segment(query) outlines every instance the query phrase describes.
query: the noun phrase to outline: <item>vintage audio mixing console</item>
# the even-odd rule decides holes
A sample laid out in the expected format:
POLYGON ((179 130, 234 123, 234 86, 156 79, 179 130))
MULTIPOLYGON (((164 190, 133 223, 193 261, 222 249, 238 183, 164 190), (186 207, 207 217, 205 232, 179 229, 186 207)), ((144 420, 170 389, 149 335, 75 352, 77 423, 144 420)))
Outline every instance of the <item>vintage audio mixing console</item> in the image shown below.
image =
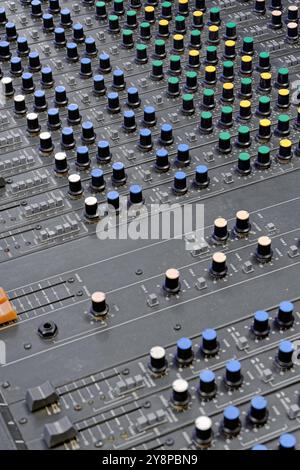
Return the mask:
POLYGON ((297 449, 300 444, 300 141, 300 52, 298 0, 48 0, 1 0, 0 5, 0 441, 0 449, 197 450, 297 449), (184 236, 156 237, 101 237, 103 220, 116 227, 128 227, 136 220, 154 220, 148 209, 164 204, 159 214, 170 214, 175 202, 179 208, 203 207, 205 228, 187 231, 184 236))

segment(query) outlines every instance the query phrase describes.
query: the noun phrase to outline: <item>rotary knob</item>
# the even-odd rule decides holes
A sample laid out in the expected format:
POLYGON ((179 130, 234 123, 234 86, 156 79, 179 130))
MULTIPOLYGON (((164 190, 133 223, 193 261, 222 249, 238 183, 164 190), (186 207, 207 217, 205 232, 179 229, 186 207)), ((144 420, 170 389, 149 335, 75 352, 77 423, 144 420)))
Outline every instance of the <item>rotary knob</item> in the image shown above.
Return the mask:
POLYGON ((190 365, 193 361, 194 355, 192 348, 192 343, 190 339, 188 338, 182 337, 184 338, 180 338, 177 342, 177 345, 176 360, 179 366, 182 367, 190 365))
POLYGON ((293 359, 294 347, 292 342, 283 340, 285 341, 281 341, 279 345, 277 354, 276 359, 277 364, 283 369, 288 369, 292 367, 293 365, 293 359))
POLYGON ((240 412, 238 408, 234 406, 229 406, 224 410, 223 417, 222 430, 226 437, 233 437, 238 435, 239 434, 241 429, 240 412))
POLYGON ((108 312, 109 308, 106 302, 106 294, 98 291, 99 292, 94 292, 91 297, 91 307, 90 311, 93 316, 97 318, 97 317, 101 317, 105 316, 108 312))
POLYGON ((153 372, 159 374, 164 373, 167 367, 166 352, 164 348, 160 346, 155 346, 151 348, 150 353, 150 361, 149 366, 152 371, 153 372))
POLYGON ((259 262, 264 263, 271 261, 273 255, 273 251, 271 247, 271 239, 267 236, 261 236, 258 240, 255 256, 259 262))
POLYGON ((226 264, 227 259, 226 255, 221 252, 217 252, 213 254, 211 267, 210 268, 210 272, 213 277, 218 278, 222 278, 226 276, 228 271, 227 262, 226 264))
POLYGON ((189 385, 187 381, 183 379, 176 379, 172 384, 172 393, 171 400, 174 405, 180 407, 185 407, 188 405, 189 399, 189 385))
POLYGON ((163 289, 169 294, 175 294, 179 292, 181 286, 180 285, 180 274, 178 270, 174 268, 170 268, 166 271, 165 276, 165 280, 163 285, 163 289))
POLYGON ((251 403, 250 409, 248 413, 248 419, 251 424, 255 426, 259 426, 263 425, 267 422, 268 418, 268 405, 267 401, 264 397, 260 396, 256 396, 252 398, 251 403))
POLYGON ((237 360, 231 360, 226 364, 226 368, 224 380, 227 387, 231 389, 239 388, 242 384, 243 380, 243 377, 241 371, 241 365, 239 361, 237 360))
POLYGON ((217 389, 216 385, 215 376, 214 372, 213 372, 209 370, 202 370, 199 376, 199 387, 198 391, 201 398, 205 400, 212 399, 216 394, 217 389))
POLYGON ((212 440, 213 435, 212 428, 212 420, 207 416, 199 416, 195 421, 194 438, 195 444, 201 447, 208 447, 210 444, 212 440))
POLYGON ((294 322, 294 314, 293 316, 294 307, 293 303, 292 303, 288 301, 284 301, 280 303, 278 311, 276 318, 276 322, 279 327, 280 328, 284 329, 292 327, 292 326, 294 322))

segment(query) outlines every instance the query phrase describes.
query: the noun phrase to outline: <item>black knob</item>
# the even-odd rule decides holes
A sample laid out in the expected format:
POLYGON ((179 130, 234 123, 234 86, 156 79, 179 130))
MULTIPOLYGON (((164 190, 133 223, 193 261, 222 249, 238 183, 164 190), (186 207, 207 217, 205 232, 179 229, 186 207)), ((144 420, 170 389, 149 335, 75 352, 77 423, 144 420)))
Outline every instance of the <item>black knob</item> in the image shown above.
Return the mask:
POLYGON ((108 22, 109 22, 108 29, 110 33, 115 34, 119 33, 120 29, 119 23, 119 19, 117 15, 109 15, 108 22))
POLYGON ((79 43, 83 43, 85 39, 85 36, 82 24, 78 23, 77 23, 73 25, 73 38, 74 42, 79 43))
POLYGON ((50 153, 52 152, 54 148, 51 134, 48 132, 42 132, 39 137, 40 141, 39 146, 40 151, 43 153, 50 153))
POLYGON ((278 10, 273 10, 275 11, 272 11, 270 27, 273 29, 278 29, 282 28, 282 12, 278 10))
POLYGON ((117 92, 110 92, 107 96, 108 101, 107 105, 107 109, 110 113, 114 114, 120 112, 119 96, 117 92))
POLYGON ((5 97, 9 97, 14 95, 14 92, 13 81, 11 77, 3 77, 1 80, 1 86, 2 90, 1 90, 5 97))
POLYGON ((184 195, 187 191, 188 190, 187 185, 187 180, 186 173, 182 171, 179 171, 175 173, 173 185, 173 190, 175 194, 180 195, 184 195))
POLYGON ((138 89, 135 87, 129 87, 127 91, 127 102, 126 102, 129 107, 134 108, 138 107, 140 105, 140 101, 138 89))
POLYGON ((174 405, 179 407, 188 405, 189 400, 189 394, 188 383, 186 380, 182 379, 176 379, 172 384, 172 396, 171 398, 174 405))
POLYGON ((166 352, 164 348, 160 346, 155 346, 151 348, 150 353, 150 361, 149 366, 153 373, 162 373, 166 370, 167 364, 166 356, 166 352))
POLYGON ((89 144, 91 144, 95 142, 96 136, 94 131, 94 127, 92 122, 90 121, 84 121, 82 124, 81 129, 82 133, 81 134, 81 139, 84 143, 89 144))
POLYGON ((47 108, 47 104, 45 92, 42 90, 36 90, 34 94, 34 107, 35 111, 41 112, 46 110, 47 108))
POLYGON ((228 238, 229 235, 228 228, 227 220, 221 217, 218 218, 214 220, 214 227, 212 237, 214 242, 221 243, 225 242, 228 238))
POLYGON ((113 213, 119 212, 120 206, 120 200, 119 193, 116 191, 110 191, 107 195, 107 201, 108 211, 110 211, 113 213))
POLYGON ((265 146, 260 146, 258 149, 257 157, 255 161, 255 166, 260 169, 266 169, 270 168, 271 164, 270 152, 270 148, 269 147, 264 145, 265 146))
POLYGON ((99 70, 103 73, 108 73, 111 71, 110 56, 106 53, 101 53, 99 57, 99 70))
POLYGON ((123 90, 125 87, 124 72, 120 69, 118 69, 113 72, 113 78, 112 87, 116 90, 123 90))
POLYGON ((139 135, 139 148, 144 151, 148 151, 151 150, 153 145, 152 140, 152 134, 150 130, 146 128, 142 129, 141 128, 139 135))
POLYGON ((189 365, 193 362, 194 354, 192 348, 192 343, 190 339, 188 338, 183 337, 178 340, 177 343, 176 361, 180 367, 189 365))
POLYGON ((182 143, 184 144, 179 144, 177 147, 177 155, 175 161, 176 165, 182 167, 188 166, 189 165, 191 161, 190 156, 190 150, 189 145, 182 143))
POLYGON ((213 277, 218 278, 222 278, 226 276, 228 271, 227 265, 226 260, 227 262, 227 258, 225 254, 221 252, 217 252, 213 254, 211 267, 210 268, 210 272, 213 277))
POLYGON ((127 178, 124 165, 122 162, 114 162, 112 166, 112 181, 114 185, 119 186, 124 185, 126 182, 127 178))
POLYGON ((269 321, 269 316, 267 312, 262 310, 260 311, 255 312, 252 327, 252 331, 257 338, 264 338, 268 335, 270 330, 269 321))
POLYGON ((147 47, 145 44, 138 44, 136 47, 136 53, 135 62, 139 64, 143 64, 148 62, 147 47))
POLYGON ((73 130, 71 127, 66 127, 62 129, 61 140, 61 147, 64 149, 71 149, 75 147, 75 142, 73 130))
POLYGON ((63 27, 68 28, 72 25, 73 22, 71 18, 71 13, 69 9, 67 8, 65 8, 61 10, 61 15, 60 22, 63 27))
POLYGON ((156 151, 156 156, 155 169, 160 172, 164 172, 168 171, 170 166, 168 156, 169 158, 168 151, 165 149, 161 148, 156 151))
POLYGON ((219 121, 219 125, 222 127, 227 128, 231 127, 233 124, 233 108, 230 106, 223 106, 221 109, 221 116, 219 121))
POLYGON ((292 302, 286 301, 282 301, 279 306, 278 311, 276 318, 276 324, 282 329, 290 328, 293 325, 294 321, 294 316, 293 314, 294 310, 294 306, 292 302))
POLYGON ((17 43, 17 53, 20 57, 24 57, 28 56, 30 50, 28 44, 27 38, 22 36, 18 38, 17 43))
POLYGON ((276 359, 277 364, 283 369, 287 369, 292 367, 293 365, 293 361, 294 347, 292 341, 282 340, 279 345, 277 354, 276 359))
POLYGON ((222 431, 225 435, 227 437, 233 437, 239 434, 241 428, 240 413, 239 409, 234 406, 230 405, 231 406, 226 407, 223 414, 223 422, 221 426, 222 431))
POLYGON ((132 205, 139 205, 144 203, 144 200, 142 188, 140 185, 136 184, 130 186, 129 199, 129 204, 132 205))
POLYGON ((54 169, 57 174, 63 174, 67 173, 68 169, 68 164, 67 157, 66 153, 62 152, 60 152, 55 154, 55 158, 54 169))
POLYGON ((205 448, 209 446, 212 440, 213 435, 212 428, 212 420, 207 416, 199 416, 195 421, 194 438, 196 445, 200 446, 205 448))
POLYGON ((41 70, 41 65, 39 53, 37 51, 34 51, 30 52, 28 57, 29 59, 29 70, 34 71, 32 72, 37 72, 41 70))
POLYGON ((106 92, 106 88, 104 79, 103 75, 95 75, 93 81, 93 93, 96 95, 101 96, 105 94, 106 92))
POLYGON ((49 7, 48 9, 50 13, 56 14, 60 12, 60 4, 59 0, 49 0, 49 7))
POLYGON ((250 218, 250 216, 248 212, 244 210, 241 210, 236 213, 236 218, 234 230, 237 235, 239 236, 243 236, 248 235, 251 229, 250 218))
POLYGON ((245 176, 250 174, 252 170, 251 165, 251 158, 248 152, 241 152, 239 155, 237 167, 237 172, 244 176, 245 176))
POLYGON ((173 142, 173 128, 171 124, 167 123, 166 123, 162 125, 160 131, 160 141, 162 145, 171 145, 173 142))
POLYGON ((259 14, 265 14, 266 10, 265 0, 256 0, 255 2, 254 11, 259 14))
POLYGON ((194 184, 197 188, 201 189, 209 187, 210 179, 208 175, 208 169, 206 165, 198 165, 196 168, 195 173, 194 184))
POLYGON ((144 125, 148 126, 149 127, 155 126, 156 122, 156 111, 154 107, 152 106, 145 106, 144 109, 143 121, 144 125))
POLYGON ((202 333, 202 341, 200 349, 203 354, 203 355, 208 357, 213 356, 217 354, 219 350, 219 343, 217 337, 217 333, 214 329, 208 328, 209 329, 205 329, 202 333))
POLYGON ((271 247, 271 239, 267 236, 261 236, 258 240, 256 251, 255 255, 258 261, 262 263, 271 261, 273 253, 273 251, 271 247))
POLYGON ((262 396, 256 396, 252 398, 251 403, 250 409, 248 413, 248 419, 252 425, 256 426, 260 426, 266 423, 268 419, 268 404, 266 399, 262 396))
POLYGON ((94 168, 91 172, 91 189, 94 191, 99 192, 104 190, 105 188, 104 174, 102 169, 96 168, 94 168))
POLYGON ((43 67, 41 73, 42 74, 41 83, 43 87, 48 88, 52 87, 54 83, 52 71, 53 70, 49 67, 43 67))
POLYGON ((166 271, 165 276, 165 278, 163 286, 163 289, 169 294, 177 294, 179 291, 181 286, 180 285, 180 274, 178 270, 174 268, 170 268, 166 271))
POLYGON ((79 174, 75 173, 73 174, 72 174, 68 177, 69 189, 69 194, 72 196, 79 196, 81 195, 83 191, 81 182, 81 178, 79 174))
MULTIPOLYGON (((24 70, 22 65, 22 61, 20 57, 12 57, 10 63, 10 73, 14 76, 21 76, 24 70)), ((2 78, 2 72, 0 72, 0 78, 2 78)))
POLYGON ((61 126, 60 116, 59 113, 59 109, 55 108, 50 108, 48 111, 48 122, 47 124, 49 129, 52 130, 56 130, 60 128, 61 126))
POLYGON ((65 87, 63 86, 57 86, 55 89, 55 98, 54 100, 56 105, 60 107, 67 105, 68 101, 68 100, 65 87))
POLYGON ((106 5, 105 1, 98 1, 96 4, 96 18, 102 20, 106 19, 107 18, 106 5))
MULTIPOLYGON (((0 7, 0 25, 4 25, 8 22, 7 21, 6 11, 4 7, 0 7)), ((33 0, 35 1, 37 0, 33 0)))
POLYGON ((54 31, 54 42, 56 47, 65 47, 66 43, 65 31, 64 28, 58 27, 56 27, 54 31))
POLYGON ((93 220, 97 218, 98 218, 99 214, 98 213, 98 203, 97 198, 93 196, 90 196, 85 199, 85 208, 84 213, 85 217, 89 220, 93 220))
POLYGON ((243 377, 241 371, 241 365, 239 361, 237 360, 231 360, 226 364, 226 368, 224 380, 226 385, 230 388, 236 388, 240 387, 243 381, 243 377))
POLYGON ((103 141, 99 141, 97 145, 97 161, 100 163, 106 163, 110 161, 111 160, 111 156, 109 142, 102 140, 103 141))
POLYGON ((27 115, 27 132, 30 134, 36 134, 40 132, 41 127, 39 123, 39 121, 38 114, 34 113, 30 113, 28 114, 27 115))
POLYGON ((17 95, 15 96, 14 97, 14 112, 18 115, 22 115, 26 113, 27 112, 27 108, 25 98, 25 96, 21 95, 17 95))
POLYGON ((68 113, 67 116, 68 123, 73 126, 79 124, 81 121, 81 117, 79 108, 77 104, 72 103, 68 105, 67 110, 68 113))
POLYGON ((213 124, 212 113, 209 111, 202 111, 200 117, 200 131, 203 133, 207 134, 212 132, 213 130, 213 124))
POLYGON ((248 126, 245 126, 243 125, 238 128, 238 134, 236 142, 236 145, 243 148, 250 146, 251 142, 250 135, 250 130, 248 126))
POLYGON ((16 40, 18 36, 16 28, 16 25, 12 22, 7 22, 5 26, 6 35, 6 39, 9 41, 14 41, 16 40))
POLYGON ((76 166, 80 168, 87 168, 91 165, 90 164, 89 150, 87 146, 81 146, 76 148, 76 166))
POLYGON ((214 372, 213 372, 209 370, 204 370, 200 373, 199 378, 199 388, 198 390, 201 397, 201 398, 205 399, 209 399, 213 398, 216 394, 216 385, 215 376, 214 372))
POLYGON ((101 292, 94 292, 91 297, 91 312, 93 316, 98 317, 105 316, 108 312, 108 306, 106 302, 106 297, 105 293, 101 292))
POLYGON ((80 60, 80 76, 85 79, 91 78, 93 74, 92 69, 92 63, 90 58, 86 57, 85 57, 80 60))
POLYGON ((44 13, 42 17, 43 21, 43 28, 46 33, 49 33, 54 31, 54 20, 53 15, 49 13, 44 13))
POLYGON ((123 116, 123 129, 127 132, 133 132, 137 129, 136 128, 135 114, 133 110, 125 110, 123 116))
POLYGON ((22 88, 23 92, 27 94, 29 93, 33 93, 35 86, 33 80, 33 76, 31 73, 27 72, 26 72, 22 74, 22 88))

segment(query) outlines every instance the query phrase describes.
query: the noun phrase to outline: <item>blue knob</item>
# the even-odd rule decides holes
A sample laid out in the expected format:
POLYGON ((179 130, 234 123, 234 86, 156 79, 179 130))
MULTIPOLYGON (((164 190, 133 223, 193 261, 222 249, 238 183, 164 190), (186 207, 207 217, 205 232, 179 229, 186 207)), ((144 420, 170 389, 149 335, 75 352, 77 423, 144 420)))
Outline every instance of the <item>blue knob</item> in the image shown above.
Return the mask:
POLYGON ((281 328, 289 328, 293 325, 294 319, 293 310, 294 312, 294 306, 292 302, 286 301, 284 301, 280 303, 276 319, 277 325, 281 328))
POLYGON ((0 41, 0 60, 2 61, 6 61, 10 59, 11 55, 10 51, 10 47, 9 42, 5 41, 0 41))
POLYGON ((268 450, 268 449, 265 445, 259 444, 256 445, 251 448, 251 450, 256 451, 261 451, 268 450))
POLYGON ((61 10, 61 16, 60 21, 61 25, 65 27, 69 27, 71 26, 73 22, 71 18, 71 11, 67 8, 65 8, 61 10))
POLYGON ((230 388, 237 388, 241 385, 243 381, 243 377, 241 373, 241 365, 239 361, 237 360, 230 360, 226 365, 225 379, 225 384, 230 388))
POLYGON ((98 168, 96 168, 92 170, 91 175, 91 186, 94 191, 103 191, 105 187, 104 174, 103 170, 98 168))
POLYGON ((288 341, 281 341, 279 345, 278 351, 276 359, 281 368, 285 369, 290 368, 293 366, 293 358, 292 358, 294 351, 294 347, 292 342, 288 341))
POLYGON ((112 87, 117 90, 123 90, 125 87, 124 72, 120 69, 118 69, 113 72, 113 80, 112 87))
POLYGON ((154 126, 156 123, 156 111, 154 107, 152 106, 145 106, 144 108, 144 112, 143 121, 144 125, 148 126, 149 127, 154 126))
POLYGON ((24 93, 31 93, 33 92, 35 88, 33 80, 33 76, 31 73, 27 72, 26 72, 22 74, 22 89, 24 93))
POLYGON ((84 42, 85 37, 83 28, 82 24, 78 23, 77 23, 73 25, 73 40, 78 43, 80 43, 84 42))
POLYGON ((41 83, 44 86, 42 87, 48 88, 52 87, 54 83, 53 77, 52 70, 51 68, 46 66, 47 67, 43 67, 41 73, 42 74, 41 83))
POLYGON ((296 446, 296 438, 293 434, 287 433, 283 434, 282 434, 279 439, 279 450, 295 450, 296 446))
POLYGON ((32 0, 31 5, 31 15, 36 18, 38 18, 42 17, 42 12, 41 1, 39 0, 32 0))
POLYGON ((96 45, 95 39, 91 37, 89 37, 85 39, 85 51, 86 55, 90 57, 94 57, 96 56, 98 51, 96 45))
POLYGON ((208 169, 206 165, 198 165, 196 168, 194 181, 194 185, 198 188, 203 189, 208 187, 209 185, 210 180, 208 176, 208 169))
POLYGON ((66 45, 66 41, 65 32, 64 28, 58 27, 56 27, 54 31, 54 42, 57 47, 63 47, 66 45))
POLYGON ((78 61, 79 58, 77 44, 74 42, 69 42, 71 43, 67 43, 67 59, 68 61, 73 62, 78 61))
POLYGON ((95 135, 93 123, 90 121, 84 121, 82 124, 82 131, 81 138, 84 143, 89 144, 94 143, 95 141, 96 135, 95 135))
POLYGON ((75 143, 73 129, 70 127, 66 127, 62 129, 61 140, 61 145, 63 149, 67 149, 67 150, 71 149, 75 147, 75 143))
POLYGON ((116 113, 120 112, 119 96, 117 92, 111 92, 107 94, 108 101, 107 108, 110 113, 116 113))
POLYGON ((153 145, 152 140, 152 134, 150 130, 146 128, 144 128, 140 130, 139 137, 139 148, 144 151, 148 151, 151 150, 153 145))
POLYGON ((60 116, 59 113, 59 109, 55 108, 50 108, 48 111, 48 122, 47 124, 49 129, 52 130, 56 130, 60 128, 61 126, 60 116))
POLYGON ((167 123, 166 123, 161 126, 160 135, 160 142, 164 145, 171 145, 173 142, 173 129, 171 124, 167 123))
POLYGON ((252 330, 254 334, 257 338, 262 338, 266 337, 269 333, 270 328, 269 323, 269 316, 267 312, 263 311, 258 311, 254 314, 254 318, 252 326, 252 330))
POLYGON ((60 12, 60 4, 59 0, 49 0, 49 7, 48 9, 50 12, 55 14, 60 12))
POLYGON ((78 146, 76 150, 76 165, 80 168, 84 168, 89 167, 90 163, 89 150, 87 146, 78 146))
POLYGON ((27 56, 29 53, 29 49, 28 42, 26 37, 20 36, 17 41, 17 52, 19 56, 24 57, 22 56, 27 56))
POLYGON ((93 72, 92 71, 92 63, 90 58, 85 57, 80 60, 80 76, 83 78, 88 78, 92 77, 93 72))
POLYGON ((36 90, 34 94, 34 107, 35 111, 41 112, 47 109, 47 104, 45 92, 42 90, 36 90))
POLYGON ((37 51, 33 51, 31 52, 30 52, 28 57, 29 59, 29 69, 34 72, 40 71, 41 69, 41 65, 39 53, 37 51))
POLYGON ((43 28, 45 32, 50 32, 54 31, 54 20, 53 15, 49 13, 45 13, 42 18, 43 20, 43 28))
POLYGON ((93 85, 93 91, 95 95, 99 95, 100 96, 105 94, 106 90, 105 82, 104 79, 103 75, 96 75, 94 76, 93 85))
POLYGON ((81 121, 81 117, 78 105, 74 103, 70 103, 67 108, 68 114, 67 118, 69 124, 74 125, 79 124, 81 121))
POLYGON ((23 70, 22 61, 20 57, 12 57, 10 63, 10 72, 12 75, 19 76, 22 74, 23 70))
POLYGON ((118 210, 120 206, 120 202, 119 193, 116 191, 110 191, 107 195, 107 203, 109 207, 109 209, 118 210))
POLYGON ((207 356, 211 356, 216 355, 219 350, 219 344, 217 338, 217 333, 214 329, 208 328, 209 329, 205 329, 202 333, 202 338, 201 351, 207 356))
POLYGON ((186 173, 182 171, 179 171, 175 173, 173 186, 173 190, 176 194, 181 195, 185 194, 187 191, 187 182, 186 173))
POLYGON ((12 22, 7 22, 5 26, 6 32, 6 39, 9 41, 13 41, 17 39, 18 33, 17 35, 16 25, 12 22))
POLYGON ((144 201, 142 189, 141 185, 135 184, 131 186, 130 185, 130 189, 129 200, 130 204, 142 204, 144 201))
POLYGON ((0 24, 3 25, 7 23, 7 20, 6 11, 4 7, 0 7, 0 24))
POLYGON ((111 160, 111 156, 109 142, 104 140, 100 141, 99 141, 97 145, 97 161, 100 163, 106 163, 110 161, 111 160))
POLYGON ((160 172, 164 172, 168 171, 170 166, 169 161, 169 155, 167 150, 162 148, 156 151, 156 158, 155 169, 160 172))
POLYGON ((192 341, 188 338, 182 337, 184 338, 180 338, 177 342, 177 348, 176 359, 177 363, 181 366, 186 366, 190 364, 193 360, 194 354, 193 355, 192 345, 192 341))
POLYGON ((140 105, 140 101, 138 89, 135 87, 129 87, 127 91, 127 105, 130 107, 135 108, 139 106, 140 105))
POLYGON ((248 418, 252 425, 262 425, 266 423, 268 418, 268 404, 266 399, 262 396, 256 396, 252 398, 251 402, 251 406, 248 414, 248 418))
POLYGON ((63 106, 67 105, 68 101, 65 87, 63 86, 57 86, 55 89, 55 104, 58 106, 63 106))
POLYGON ((210 370, 202 370, 199 376, 199 392, 202 398, 206 399, 210 399, 214 397, 216 393, 216 389, 215 374, 210 370))
POLYGON ((126 132, 133 132, 137 129, 136 128, 135 114, 133 110, 125 110, 123 116, 123 127, 126 132))
POLYGON ((126 176, 124 164, 121 162, 114 162, 112 166, 112 180, 113 184, 118 185, 116 186, 123 185, 127 182, 126 181, 127 177, 126 176))
POLYGON ((105 53, 101 53, 99 57, 99 70, 103 73, 109 73, 111 70, 110 58, 109 54, 105 53))
POLYGON ((230 437, 238 435, 241 429, 240 412, 238 408, 234 406, 229 406, 224 410, 223 417, 223 431, 226 436, 230 437))
POLYGON ((191 161, 190 158, 190 150, 189 145, 182 143, 183 144, 179 144, 177 148, 177 153, 176 162, 177 166, 179 166, 184 167, 189 165, 191 161))

